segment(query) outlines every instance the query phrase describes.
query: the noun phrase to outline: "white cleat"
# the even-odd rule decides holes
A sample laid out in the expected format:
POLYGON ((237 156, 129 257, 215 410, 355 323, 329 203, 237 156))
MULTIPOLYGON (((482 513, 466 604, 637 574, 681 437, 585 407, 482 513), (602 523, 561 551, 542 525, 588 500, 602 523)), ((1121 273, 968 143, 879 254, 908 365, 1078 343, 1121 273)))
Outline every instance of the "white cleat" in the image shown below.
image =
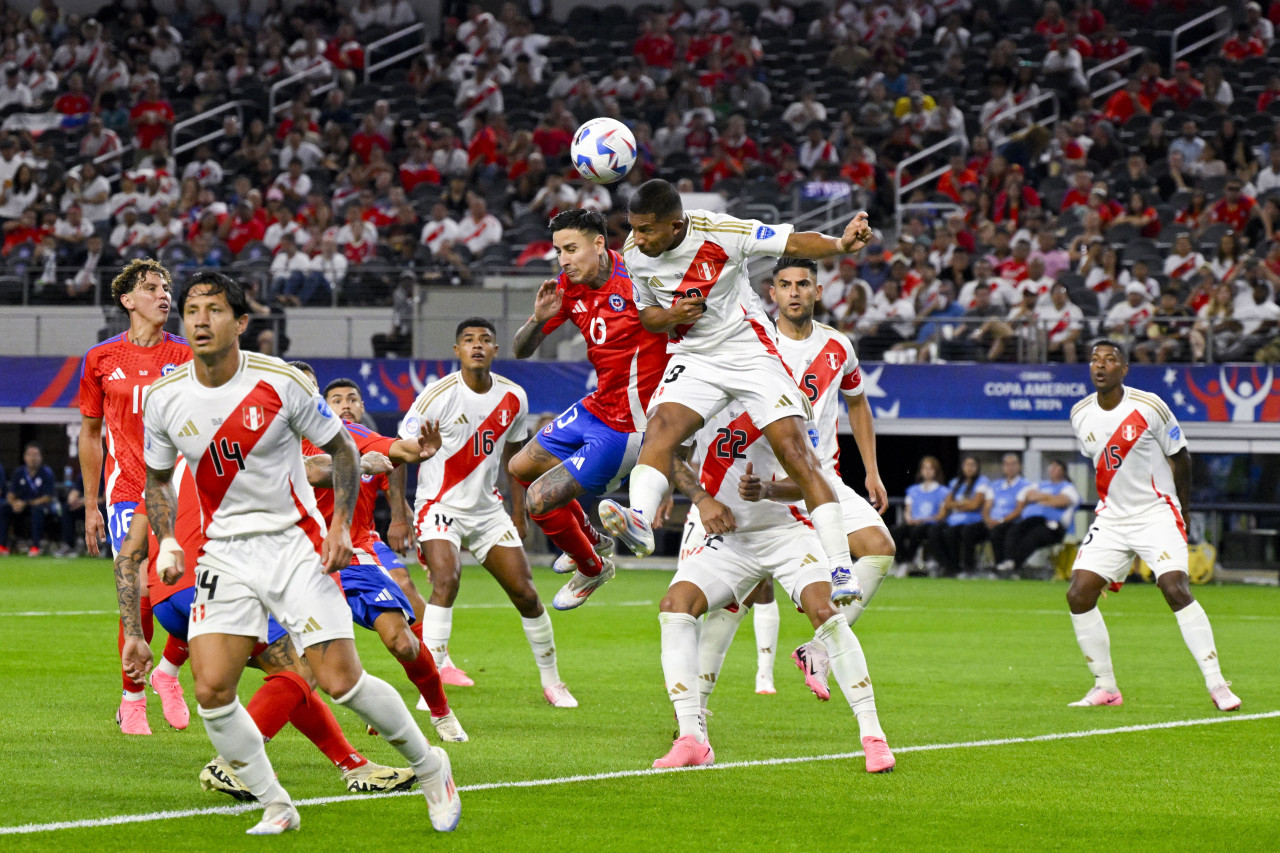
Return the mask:
POLYGON ((576 570, 570 579, 556 594, 553 599, 553 607, 559 611, 565 611, 574 609, 584 604, 595 591, 615 576, 615 566, 612 560, 603 558, 604 566, 598 576, 588 577, 576 570))
POLYGON ((1123 702, 1122 695, 1118 690, 1113 692, 1101 687, 1095 686, 1089 690, 1083 698, 1075 702, 1069 703, 1068 707, 1120 706, 1123 702))
POLYGON ((298 830, 300 826, 300 816, 295 807, 290 802, 268 804, 265 808, 261 821, 245 833, 251 835, 278 835, 291 830, 298 830))
POLYGON ((469 737, 460 724, 454 713, 450 711, 447 715, 440 717, 431 717, 432 724, 442 741, 460 743, 469 741, 469 737))
POLYGON ((757 673, 756 680, 756 686, 755 693, 762 695, 771 695, 776 694, 776 691, 772 675, 768 673, 757 673))
POLYGON ((435 830, 441 832, 450 832, 456 828, 460 818, 461 805, 457 790, 452 776, 450 760, 444 749, 437 747, 428 747, 439 757, 439 765, 436 771, 427 775, 420 780, 420 786, 427 801, 430 822, 435 830))
POLYGON ((859 580, 848 567, 839 566, 831 571, 831 590, 830 601, 840 607, 862 599, 862 592, 859 580))
POLYGON ((1242 704, 1241 699, 1232 692, 1230 688, 1231 682, 1224 682, 1209 690, 1213 702, 1218 710, 1225 712, 1239 710, 1242 704))
POLYGON ((566 709, 578 708, 578 703, 576 699, 569 691, 567 687, 564 683, 559 683, 543 689, 545 700, 554 707, 566 709))
MULTIPOLYGON (((576 561, 567 554, 561 554, 554 562, 552 567, 554 572, 561 574, 573 573, 577 568, 576 561)), ((603 558, 612 557, 616 550, 616 541, 610 536, 600 534, 601 542, 594 547, 595 553, 603 558)))
POLYGON ((637 511, 611 500, 602 500, 597 508, 601 522, 609 533, 619 539, 638 557, 642 558, 651 555, 655 547, 653 531, 647 519, 637 511))
POLYGON ((392 768, 368 761, 359 767, 343 771, 342 776, 348 791, 355 793, 365 793, 388 792, 409 789, 416 780, 414 772, 407 768, 392 768))

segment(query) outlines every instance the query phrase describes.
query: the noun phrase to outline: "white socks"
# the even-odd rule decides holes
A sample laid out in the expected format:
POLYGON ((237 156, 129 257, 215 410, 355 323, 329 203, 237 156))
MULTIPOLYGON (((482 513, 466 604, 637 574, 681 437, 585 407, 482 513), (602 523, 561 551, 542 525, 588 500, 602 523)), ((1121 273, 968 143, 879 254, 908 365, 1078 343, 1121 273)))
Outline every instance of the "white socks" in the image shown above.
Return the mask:
POLYGON ((539 671, 542 686, 545 688, 562 683, 558 671, 553 630, 549 614, 545 609, 542 614, 532 619, 521 617, 523 628, 534 655, 539 671))
POLYGON ((647 465, 636 465, 630 473, 629 490, 630 507, 642 514, 649 523, 655 518, 657 508, 669 487, 668 479, 657 469, 647 465))
POLYGON ((860 558, 853 564, 852 571, 859 581, 862 591, 862 599, 840 607, 840 611, 844 614, 851 627, 855 624, 875 594, 894 561, 894 557, 883 555, 873 555, 860 558))
POLYGON ((753 623, 757 652, 758 675, 765 676, 772 680, 777 651, 780 621, 779 609, 777 601, 753 605, 753 623))
POLYGON ((702 708, 706 707, 721 669, 728 650, 737 631, 745 616, 745 608, 739 607, 735 613, 723 608, 708 612, 704 620, 698 645, 699 660, 698 671, 698 680, 700 704, 702 708))
POLYGON ((1216 650, 1212 629, 1206 614, 1199 602, 1194 601, 1189 605, 1175 613, 1184 641, 1201 669, 1207 688, 1211 689, 1224 682, 1221 672, 1220 663, 1216 650))
POLYGON ((452 619, 452 608, 437 606, 429 603, 425 605, 422 619, 423 631, 422 637, 428 648, 438 668, 444 664, 448 654, 448 644, 451 633, 452 619))
POLYGON ((837 500, 821 505, 809 511, 809 516, 821 542, 831 569, 841 566, 848 568, 852 566, 853 562, 849 549, 847 536, 845 532, 841 505, 837 500))
POLYGON ((861 737, 885 737, 878 721, 873 690, 864 655, 859 642, 841 613, 833 616, 817 629, 816 635, 827 649, 832 675, 843 693, 857 719, 861 737))
POLYGON ((178 677, 180 666, 171 662, 162 655, 160 662, 156 667, 156 671, 173 677, 178 677))
POLYGON ((145 689, 141 691, 122 691, 122 701, 137 701, 145 703, 146 697, 145 689))
POLYGON ((219 754, 235 768, 237 774, 257 800, 264 805, 292 803, 289 796, 277 781, 271 764, 265 752, 263 738, 252 718, 237 699, 227 706, 211 709, 198 706, 197 711, 204 722, 209 739, 219 754))
POLYGON ((666 687, 676 715, 680 738, 692 734, 701 744, 707 741, 702 729, 700 702, 696 688, 698 656, 698 636, 697 621, 692 615, 676 613, 659 613, 661 633, 661 661, 666 687))
POLYGON ((1092 610, 1082 614, 1070 614, 1078 644, 1095 679, 1095 686, 1113 692, 1118 692, 1110 655, 1109 635, 1099 609, 1095 606, 1092 610))
POLYGON ((420 780, 438 769, 440 760, 429 748, 426 739, 397 691, 386 682, 365 671, 353 688, 340 698, 335 697, 334 701, 349 708, 374 729, 408 761, 420 780))

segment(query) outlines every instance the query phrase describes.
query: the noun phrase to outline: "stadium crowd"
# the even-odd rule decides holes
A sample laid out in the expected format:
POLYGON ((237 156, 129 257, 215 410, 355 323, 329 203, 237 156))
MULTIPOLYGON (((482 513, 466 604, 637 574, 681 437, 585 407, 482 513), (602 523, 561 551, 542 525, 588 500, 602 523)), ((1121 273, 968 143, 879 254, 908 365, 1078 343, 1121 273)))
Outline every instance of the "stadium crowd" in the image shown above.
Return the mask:
MULTIPOLYGON (((723 5, 721 0, 636 8, 578 6, 561 22, 513 4, 445 2, 443 30, 395 37, 376 56, 423 48, 363 80, 369 46, 418 22, 407 0, 363 0, 351 10, 333 0, 239 2, 233 11, 177 0, 167 16, 143 0, 81 19, 46 0, 27 16, 6 6, 0 92, 0 301, 96 305, 122 259, 155 254, 181 278, 202 267, 227 268, 254 282, 253 310, 267 320, 300 305, 393 303, 400 321, 383 353, 403 352, 408 285, 466 285, 509 265, 551 272, 546 220, 560 210, 582 206, 607 213, 615 245, 624 240, 626 203, 643 179, 662 175, 689 191, 722 193, 732 211, 792 214, 833 196, 869 210, 884 233, 860 258, 823 266, 825 318, 854 336, 865 359, 1077 360, 1080 340, 1095 331, 1131 342, 1140 361, 1279 360, 1280 206, 1280 50, 1274 42, 1280 3, 1244 5, 1229 35, 1170 65, 1168 29, 1215 6, 1190 0, 1049 0, 1041 6, 962 0, 889 0, 723 5), (579 179, 567 158, 574 128, 593 116, 613 116, 632 126, 639 148, 638 167, 619 184, 605 188, 579 179), (892 235, 896 186, 941 171, 908 194, 900 233, 892 235), (237 106, 174 132, 180 120, 232 102, 237 106), (292 77, 273 113, 270 87, 292 77), (912 156, 948 138, 956 140, 921 159, 912 156)), ((270 327, 259 325, 255 345, 279 350, 270 327)))

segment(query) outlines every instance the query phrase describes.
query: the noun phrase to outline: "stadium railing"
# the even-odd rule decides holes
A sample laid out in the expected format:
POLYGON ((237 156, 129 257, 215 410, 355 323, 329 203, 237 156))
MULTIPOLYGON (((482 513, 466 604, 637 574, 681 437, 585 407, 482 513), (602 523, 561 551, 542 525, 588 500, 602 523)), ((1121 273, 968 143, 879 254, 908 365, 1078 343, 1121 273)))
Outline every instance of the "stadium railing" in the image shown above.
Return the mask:
POLYGON ((1232 14, 1228 5, 1224 5, 1182 24, 1173 30, 1170 37, 1170 47, 1169 70, 1170 77, 1174 74, 1176 64, 1180 59, 1230 35, 1233 25, 1232 14), (1222 22, 1212 33, 1184 46, 1178 47, 1181 36, 1216 18, 1222 22))
POLYGON ((1105 82, 1094 89, 1094 80, 1101 75, 1126 64, 1132 59, 1145 56, 1147 50, 1142 47, 1134 47, 1119 56, 1093 66, 1086 70, 1085 77, 1089 95, 1094 104, 1105 104, 1105 98, 1115 91, 1122 88, 1126 85, 1128 77, 1118 72, 1113 72, 1102 77, 1105 82))
POLYGON ((950 169, 949 165, 939 167, 904 184, 903 177, 914 164, 924 161, 949 148, 954 147, 961 153, 967 152, 967 142, 962 135, 957 134, 932 145, 902 160, 893 174, 893 186, 895 202, 894 227, 895 235, 901 231, 905 213, 914 210, 937 210, 941 207, 937 202, 909 203, 904 200, 915 190, 929 186, 950 169))
POLYGON ((244 116, 245 108, 255 106, 251 100, 235 100, 212 108, 203 112, 176 122, 172 128, 170 149, 172 156, 176 158, 206 142, 211 142, 224 136, 225 132, 220 122, 210 132, 179 144, 179 136, 185 130, 210 121, 225 113, 234 111, 241 127, 245 126, 244 116))
POLYGON ((334 70, 327 81, 321 82, 322 78, 310 71, 299 72, 282 79, 272 84, 268 94, 268 115, 270 122, 274 123, 276 115, 292 107, 292 97, 289 101, 277 102, 277 98, 282 90, 292 86, 302 87, 309 84, 314 84, 310 90, 312 96, 321 95, 338 86, 338 72, 334 70))
POLYGON ((1059 95, 1055 90, 1043 91, 1038 95, 1019 103, 1015 109, 1006 114, 1014 116, 1024 113, 1031 115, 1031 122, 1009 134, 1002 134, 992 141, 992 147, 997 151, 1010 142, 1019 138, 1027 132, 1031 127, 1041 127, 1051 132, 1059 120, 1061 111, 1059 95), (1033 111, 1045 104, 1051 104, 1051 113, 1036 118, 1033 111))
POLYGON ((368 45, 365 50, 365 67, 362 81, 367 84, 371 81, 372 73, 419 54, 426 52, 431 45, 425 38, 425 26, 421 22, 376 40, 368 45), (419 44, 374 62, 373 56, 381 49, 407 39, 420 32, 424 36, 419 44))

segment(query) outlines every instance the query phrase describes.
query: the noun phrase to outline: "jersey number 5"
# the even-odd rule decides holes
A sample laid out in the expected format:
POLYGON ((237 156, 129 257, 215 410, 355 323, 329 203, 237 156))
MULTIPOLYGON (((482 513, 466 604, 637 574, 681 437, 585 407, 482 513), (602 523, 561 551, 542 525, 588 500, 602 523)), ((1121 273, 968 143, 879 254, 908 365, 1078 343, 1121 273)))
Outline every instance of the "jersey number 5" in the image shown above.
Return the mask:
POLYGON ((808 398, 811 403, 817 403, 819 395, 819 389, 817 385, 817 378, 815 374, 808 373, 803 376, 799 386, 805 391, 808 398))
POLYGON ((1119 446, 1114 444, 1106 447, 1103 456, 1103 463, 1107 471, 1114 471, 1118 469, 1122 463, 1123 457, 1119 446))
POLYGON ((245 466, 244 457, 238 442, 231 442, 224 437, 211 447, 210 460, 218 477, 223 477, 233 462, 237 470, 244 470, 245 466))

